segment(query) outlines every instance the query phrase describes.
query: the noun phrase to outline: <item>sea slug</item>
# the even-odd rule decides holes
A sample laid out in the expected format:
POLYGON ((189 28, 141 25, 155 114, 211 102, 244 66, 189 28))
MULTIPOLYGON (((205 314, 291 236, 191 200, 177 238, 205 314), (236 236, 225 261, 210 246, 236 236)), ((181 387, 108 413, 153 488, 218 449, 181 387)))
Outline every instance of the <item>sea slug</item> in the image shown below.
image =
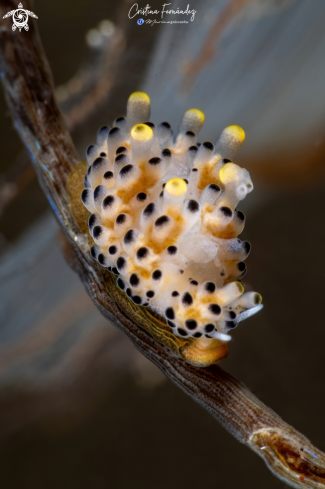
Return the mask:
POLYGON ((197 136, 204 122, 204 115, 199 109, 190 109, 185 113, 175 140, 169 123, 164 122, 156 126, 150 121, 150 99, 144 92, 135 92, 130 96, 127 106, 127 116, 116 119, 112 128, 105 126, 99 130, 96 144, 89 146, 87 152, 87 170, 81 200, 90 213, 89 232, 94 242, 91 251, 92 257, 117 276, 117 284, 136 305, 150 308, 164 318, 175 336, 186 338, 194 338, 200 348, 209 348, 209 343, 215 339, 225 343, 231 339, 230 333, 237 324, 261 309, 261 295, 255 292, 245 292, 240 280, 246 273, 245 261, 250 251, 250 244, 237 238, 245 226, 245 215, 236 207, 254 187, 248 172, 231 161, 245 140, 244 130, 236 125, 226 127, 214 146, 211 142, 197 143, 197 136))

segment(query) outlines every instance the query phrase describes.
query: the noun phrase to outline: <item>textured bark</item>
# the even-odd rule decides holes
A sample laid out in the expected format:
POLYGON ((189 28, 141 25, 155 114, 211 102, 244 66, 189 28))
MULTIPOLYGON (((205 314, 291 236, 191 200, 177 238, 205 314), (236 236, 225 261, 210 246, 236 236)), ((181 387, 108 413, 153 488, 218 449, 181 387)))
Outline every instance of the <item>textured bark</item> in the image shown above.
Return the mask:
MULTIPOLYGON (((190 366, 180 358, 181 343, 175 339, 163 322, 145 310, 134 305, 115 287, 114 279, 110 273, 97 265, 89 256, 87 238, 84 233, 85 215, 71 211, 77 208, 70 198, 76 195, 83 173, 81 165, 76 165, 79 160, 54 99, 52 79, 48 64, 42 51, 34 20, 30 19, 30 30, 26 32, 11 32, 11 18, 2 19, 4 14, 17 8, 16 3, 11 0, 0 0, 0 40, 1 58, 0 72, 7 99, 15 125, 30 153, 40 182, 67 239, 65 253, 71 266, 78 273, 95 305, 108 318, 130 338, 136 347, 177 385, 203 407, 241 442, 247 445, 263 458, 272 472, 290 485, 299 488, 325 488, 325 455, 314 447, 306 438, 284 422, 270 409, 262 403, 243 385, 217 366, 202 368, 190 366), (75 178, 69 179, 71 172, 75 178)), ((29 3, 25 0, 24 8, 33 10, 29 3)))

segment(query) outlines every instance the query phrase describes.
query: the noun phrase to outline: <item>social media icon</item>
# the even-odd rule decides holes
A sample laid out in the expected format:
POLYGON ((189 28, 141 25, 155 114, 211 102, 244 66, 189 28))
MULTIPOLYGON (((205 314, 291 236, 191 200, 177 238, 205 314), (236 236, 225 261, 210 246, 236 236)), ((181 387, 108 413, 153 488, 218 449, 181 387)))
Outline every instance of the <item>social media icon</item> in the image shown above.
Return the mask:
POLYGON ((137 24, 140 25, 142 25, 144 22, 145 21, 141 18, 137 20, 137 24))

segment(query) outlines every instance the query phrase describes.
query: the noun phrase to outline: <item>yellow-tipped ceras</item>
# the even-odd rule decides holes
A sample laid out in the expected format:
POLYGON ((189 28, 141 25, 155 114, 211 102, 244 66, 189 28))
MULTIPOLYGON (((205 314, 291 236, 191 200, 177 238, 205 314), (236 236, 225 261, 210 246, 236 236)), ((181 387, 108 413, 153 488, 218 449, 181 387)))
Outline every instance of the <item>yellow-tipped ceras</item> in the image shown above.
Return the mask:
MULTIPOLYGON (((157 339, 165 344, 186 361, 196 366, 205 366, 218 362, 227 356, 231 330, 242 321, 261 309, 261 296, 254 292, 245 293, 240 279, 246 274, 245 260, 250 251, 250 244, 237 238, 244 228, 245 215, 236 209, 238 204, 253 188, 249 173, 231 161, 245 140, 245 132, 237 125, 227 127, 214 145, 210 142, 198 143, 197 137, 204 121, 204 115, 199 109, 190 109, 184 115, 178 135, 174 140, 170 124, 164 122, 156 126, 150 121, 150 99, 144 92, 135 92, 129 97, 126 117, 117 118, 111 129, 105 126, 98 132, 97 143, 87 149, 87 167, 82 194, 82 202, 90 214, 88 223, 91 245, 90 250, 92 257, 111 272, 109 293, 113 294, 115 300, 123 302, 123 310, 157 339)), ((73 210, 78 205, 72 200, 73 210)))

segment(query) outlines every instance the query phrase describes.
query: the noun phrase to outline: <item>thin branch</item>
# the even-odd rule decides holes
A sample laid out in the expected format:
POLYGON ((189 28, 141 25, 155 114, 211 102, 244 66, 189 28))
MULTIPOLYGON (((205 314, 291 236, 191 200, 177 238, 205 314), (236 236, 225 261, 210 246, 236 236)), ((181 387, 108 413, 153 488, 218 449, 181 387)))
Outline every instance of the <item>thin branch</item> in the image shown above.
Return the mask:
MULTIPOLYGON (((218 367, 198 368, 188 365, 182 358, 182 349, 188 347, 185 341, 175 339, 161 320, 152 316, 148 311, 131 304, 127 297, 115 287, 114 279, 110 273, 96 264, 89 256, 84 217, 74 198, 83 179, 83 166, 79 164, 76 152, 55 102, 51 75, 48 64, 44 56, 35 26, 36 21, 30 21, 30 32, 12 32, 10 19, 3 19, 0 24, 1 65, 0 72, 7 99, 15 125, 30 153, 41 185, 49 200, 67 238, 66 255, 71 265, 79 275, 95 305, 108 318, 127 335, 141 352, 156 365, 178 386, 212 414, 229 432, 263 458, 273 473, 295 488, 325 488, 325 455, 313 446, 306 438, 284 422, 270 409, 262 403, 242 384, 218 367)), ((16 8, 16 4, 11 0, 0 0, 0 14, 1 20, 5 13, 16 8)), ((26 8, 31 8, 26 0, 26 8)))

